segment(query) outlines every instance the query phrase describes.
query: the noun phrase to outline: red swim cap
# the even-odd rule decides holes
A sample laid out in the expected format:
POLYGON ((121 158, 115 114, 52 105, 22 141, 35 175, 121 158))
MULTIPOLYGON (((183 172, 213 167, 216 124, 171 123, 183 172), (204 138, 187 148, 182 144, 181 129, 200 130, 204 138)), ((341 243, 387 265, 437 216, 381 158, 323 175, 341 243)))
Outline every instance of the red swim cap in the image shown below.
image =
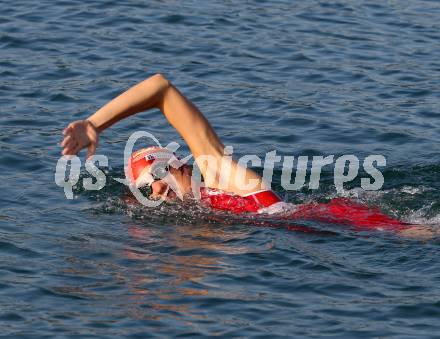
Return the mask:
POLYGON ((173 162, 172 159, 178 160, 173 152, 165 148, 153 146, 152 147, 144 148, 137 151, 132 154, 127 164, 126 175, 132 184, 135 184, 137 188, 143 186, 146 184, 151 185, 156 180, 160 179, 165 176, 168 169, 168 165, 173 162))

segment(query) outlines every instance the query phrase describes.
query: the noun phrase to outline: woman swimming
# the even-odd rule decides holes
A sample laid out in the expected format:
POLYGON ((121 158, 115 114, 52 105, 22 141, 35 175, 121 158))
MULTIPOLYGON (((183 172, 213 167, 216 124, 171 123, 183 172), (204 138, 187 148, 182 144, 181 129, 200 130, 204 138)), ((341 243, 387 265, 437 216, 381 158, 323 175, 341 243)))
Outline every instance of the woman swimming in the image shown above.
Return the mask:
MULTIPOLYGON (((282 203, 281 199, 276 195, 257 173, 250 169, 239 165, 236 161, 232 160, 228 169, 228 176, 234 180, 223 180, 222 166, 212 166, 204 160, 208 156, 216 164, 221 164, 224 156, 224 146, 206 118, 193 103, 186 98, 167 78, 159 73, 136 85, 109 102, 88 118, 70 123, 63 132, 64 138, 61 144, 63 155, 76 155, 83 147, 88 149, 87 158, 94 154, 98 145, 99 134, 115 123, 134 114, 154 108, 160 109, 170 123, 179 133, 187 144, 205 181, 205 186, 201 190, 200 195, 202 203, 216 209, 227 210, 235 213, 252 212, 265 212, 269 208, 282 203), (252 188, 248 188, 249 182, 253 182, 252 188)), ((391 230, 407 236, 422 237, 430 237, 434 232, 426 227, 406 224, 383 214, 379 211, 344 198, 337 198, 326 204, 317 204, 297 205, 291 212, 289 217, 293 220, 314 220, 351 225, 361 229, 372 229, 391 230)), ((127 172, 129 179, 138 187, 149 184, 152 198, 174 199, 176 190, 181 196, 192 195, 192 171, 189 165, 173 166, 156 166, 160 164, 168 164, 174 155, 169 150, 150 147, 133 153, 128 165, 127 172), (163 180, 163 175, 156 173, 157 168, 168 171, 173 178, 176 187, 171 190, 169 181, 163 180)))

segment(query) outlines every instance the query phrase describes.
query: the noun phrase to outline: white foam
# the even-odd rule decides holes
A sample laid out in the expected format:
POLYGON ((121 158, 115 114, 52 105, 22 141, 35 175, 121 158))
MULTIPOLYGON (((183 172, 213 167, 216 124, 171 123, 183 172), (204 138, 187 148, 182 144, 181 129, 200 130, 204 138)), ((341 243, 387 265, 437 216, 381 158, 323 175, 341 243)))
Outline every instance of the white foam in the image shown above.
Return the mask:
POLYGON ((260 214, 267 214, 271 215, 276 214, 282 214, 288 212, 292 212, 296 210, 297 206, 291 203, 283 202, 277 202, 268 207, 262 208, 258 210, 259 215, 260 214))

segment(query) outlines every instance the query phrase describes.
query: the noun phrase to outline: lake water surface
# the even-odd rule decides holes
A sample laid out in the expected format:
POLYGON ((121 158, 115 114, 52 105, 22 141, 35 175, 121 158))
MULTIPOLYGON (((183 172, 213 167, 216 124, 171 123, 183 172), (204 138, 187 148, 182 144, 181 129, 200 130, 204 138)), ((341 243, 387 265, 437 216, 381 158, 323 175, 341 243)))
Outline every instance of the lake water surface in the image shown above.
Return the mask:
MULTIPOLYGON (((7 337, 75 337, 79 338, 122 337, 301 337, 440 337, 440 241, 413 241, 380 232, 357 233, 345 227, 307 222, 302 224, 331 232, 307 234, 278 227, 267 227, 257 218, 212 214, 193 205, 171 204, 148 210, 125 202, 126 188, 113 179, 123 175, 123 151, 129 135, 136 130, 153 131, 163 144, 182 141, 157 110, 141 114, 110 128, 102 136, 98 153, 109 157, 106 188, 94 193, 77 187, 73 201, 53 182, 63 127, 72 120, 83 119, 120 92, 158 71, 163 73, 202 109, 226 145, 233 145, 235 155, 255 154, 261 157, 274 149, 281 155, 329 155, 354 154, 361 159, 370 154, 383 154, 387 160, 384 188, 377 192, 362 192, 356 180, 348 193, 361 201, 381 208, 388 214, 410 222, 440 224, 440 128, 440 3, 436 1, 182 1, 39 1, 0 1, 0 335, 7 337)), ((331 169, 324 173, 319 191, 304 189, 285 196, 290 202, 323 201, 336 196, 331 169)), ((275 172, 274 190, 283 195, 278 167, 275 172)))

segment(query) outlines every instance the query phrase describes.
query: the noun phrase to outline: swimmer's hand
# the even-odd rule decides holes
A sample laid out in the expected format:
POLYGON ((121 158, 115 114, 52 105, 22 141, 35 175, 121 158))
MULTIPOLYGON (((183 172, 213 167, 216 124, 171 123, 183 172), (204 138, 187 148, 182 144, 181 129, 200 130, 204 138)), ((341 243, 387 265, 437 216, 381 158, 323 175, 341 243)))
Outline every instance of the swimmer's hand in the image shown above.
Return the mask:
POLYGON ((62 149, 63 147, 62 154, 65 155, 77 155, 82 149, 87 147, 87 159, 94 155, 98 145, 99 135, 98 131, 95 127, 90 121, 86 120, 79 120, 71 123, 65 128, 63 132, 64 138, 61 144, 62 149))

